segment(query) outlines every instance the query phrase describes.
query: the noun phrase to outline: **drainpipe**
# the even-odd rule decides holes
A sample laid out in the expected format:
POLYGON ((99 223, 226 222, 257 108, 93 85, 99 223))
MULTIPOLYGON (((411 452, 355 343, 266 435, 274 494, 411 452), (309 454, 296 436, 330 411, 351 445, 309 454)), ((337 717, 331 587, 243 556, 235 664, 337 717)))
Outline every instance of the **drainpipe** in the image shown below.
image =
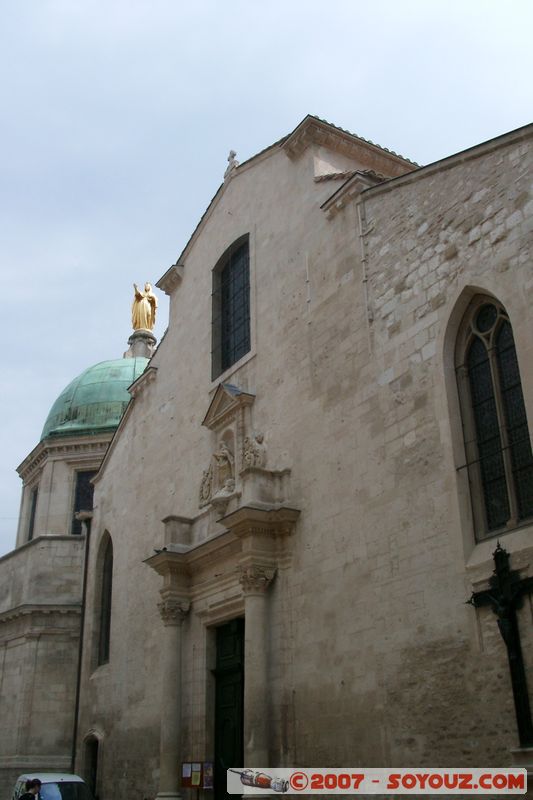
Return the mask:
POLYGON ((74 714, 74 723, 72 740, 71 763, 71 773, 75 773, 75 764, 77 744, 77 736, 81 688, 81 678, 84 635, 87 584, 89 547, 91 527, 91 523, 93 516, 93 511, 80 511, 75 514, 75 518, 82 522, 82 528, 85 534, 85 545, 83 575, 79 640, 75 703, 74 714))

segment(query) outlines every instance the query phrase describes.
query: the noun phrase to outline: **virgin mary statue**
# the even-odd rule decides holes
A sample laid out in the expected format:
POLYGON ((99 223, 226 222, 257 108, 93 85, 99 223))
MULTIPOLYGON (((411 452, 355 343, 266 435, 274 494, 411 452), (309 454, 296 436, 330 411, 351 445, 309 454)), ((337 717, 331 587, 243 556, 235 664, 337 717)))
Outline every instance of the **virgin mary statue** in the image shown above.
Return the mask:
POLYGON ((134 330, 142 329, 151 331, 154 327, 157 307, 157 299, 152 291, 152 287, 150 283, 145 283, 144 291, 140 291, 136 284, 134 284, 134 298, 132 306, 132 326, 134 330))

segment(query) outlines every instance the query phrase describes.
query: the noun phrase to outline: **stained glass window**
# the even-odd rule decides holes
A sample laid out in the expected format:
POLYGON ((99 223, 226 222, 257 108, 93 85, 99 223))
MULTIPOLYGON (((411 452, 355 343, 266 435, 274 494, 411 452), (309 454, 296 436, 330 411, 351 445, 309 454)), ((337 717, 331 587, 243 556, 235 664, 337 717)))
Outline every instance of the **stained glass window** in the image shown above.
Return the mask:
POLYGON ((503 410, 511 462, 512 479, 518 508, 518 520, 533 516, 533 456, 529 434, 518 365, 512 330, 509 322, 503 322, 496 336, 496 350, 503 410))
POLYGON ((248 238, 244 242, 240 240, 230 248, 218 264, 213 273, 213 360, 212 377, 215 378, 235 363, 250 350, 250 300, 249 255, 248 238))
POLYGON ((484 298, 477 298, 472 302, 463 322, 460 337, 462 344, 458 354, 458 374, 466 375, 466 384, 459 380, 470 483, 478 538, 508 529, 533 516, 533 457, 514 339, 510 322, 504 308, 496 302, 484 302, 484 298))

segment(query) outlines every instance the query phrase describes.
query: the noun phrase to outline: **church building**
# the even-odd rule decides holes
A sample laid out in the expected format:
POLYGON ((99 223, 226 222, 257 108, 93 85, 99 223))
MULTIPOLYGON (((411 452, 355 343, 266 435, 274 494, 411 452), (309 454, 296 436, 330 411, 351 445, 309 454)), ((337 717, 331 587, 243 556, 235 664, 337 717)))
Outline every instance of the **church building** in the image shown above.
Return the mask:
POLYGON ((170 297, 168 330, 157 347, 151 331, 157 296, 149 284, 135 293, 132 334, 125 357, 89 368, 62 392, 49 414, 40 442, 20 466, 23 494, 16 550, 0 559, 0 676, 1 701, 0 786, 7 797, 16 776, 27 769, 77 771, 102 800, 193 797, 195 765, 201 765, 199 796, 224 798, 227 767, 528 767, 533 772, 533 458, 530 429, 533 424, 533 126, 522 128, 425 167, 310 115, 287 136, 240 165, 231 152, 224 180, 175 263, 155 285, 170 297))

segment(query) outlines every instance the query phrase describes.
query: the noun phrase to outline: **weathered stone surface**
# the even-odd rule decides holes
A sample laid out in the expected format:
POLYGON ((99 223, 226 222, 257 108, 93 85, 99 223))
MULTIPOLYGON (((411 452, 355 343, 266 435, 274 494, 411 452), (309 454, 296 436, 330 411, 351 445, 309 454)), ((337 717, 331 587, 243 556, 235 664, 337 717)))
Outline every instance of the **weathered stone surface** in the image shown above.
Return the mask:
MULTIPOLYGON (((274 580, 252 601, 263 630, 253 639, 266 677, 248 704, 263 711, 270 765, 365 766, 510 766, 517 737, 506 652, 491 611, 465 606, 474 583, 489 579, 495 540, 476 544, 472 522, 454 368, 455 335, 469 300, 475 293, 493 293, 504 304, 513 324, 527 410, 533 409, 533 339, 531 249, 531 130, 512 134, 436 165, 370 188, 327 214, 320 208, 340 185, 315 179, 316 166, 335 162, 324 153, 325 143, 278 149, 235 169, 180 260, 180 280, 171 283, 170 326, 152 361, 154 378, 138 392, 106 457, 97 482, 89 572, 78 755, 79 770, 85 770, 85 737, 98 734, 102 756, 99 775, 100 792, 142 798, 158 793, 161 721, 174 699, 162 690, 160 595, 174 588, 191 603, 181 626, 181 760, 213 759, 214 626, 248 612, 240 576, 254 565, 266 565, 274 580), (250 239, 252 346, 250 353, 219 378, 253 397, 216 431, 201 425, 219 382, 211 383, 211 270, 230 244, 248 232, 250 239), (255 431, 265 432, 269 465, 254 482, 236 465, 234 490, 221 521, 210 503, 199 509, 198 495, 203 473, 225 431, 238 459, 238 443, 255 431), (99 624, 99 550, 105 530, 112 537, 114 554, 110 661, 95 666, 99 624), (185 526, 186 535, 169 527, 169 518, 185 526), (274 489, 283 475, 283 492, 274 489)), ((505 533, 505 545, 525 573, 532 574, 531 526, 505 533)), ((526 666, 533 670, 531 606, 519 612, 526 666)))

